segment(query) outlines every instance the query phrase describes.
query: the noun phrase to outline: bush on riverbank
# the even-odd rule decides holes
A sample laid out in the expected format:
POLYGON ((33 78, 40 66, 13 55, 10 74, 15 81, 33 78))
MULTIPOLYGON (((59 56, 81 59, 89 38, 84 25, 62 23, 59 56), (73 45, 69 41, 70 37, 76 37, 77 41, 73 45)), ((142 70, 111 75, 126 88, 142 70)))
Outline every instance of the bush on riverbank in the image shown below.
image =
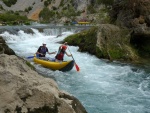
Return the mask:
POLYGON ((29 25, 30 24, 29 20, 30 21, 26 16, 21 16, 17 13, 7 12, 9 13, 1 14, 0 15, 0 21, 2 25, 15 25, 22 24, 29 25))

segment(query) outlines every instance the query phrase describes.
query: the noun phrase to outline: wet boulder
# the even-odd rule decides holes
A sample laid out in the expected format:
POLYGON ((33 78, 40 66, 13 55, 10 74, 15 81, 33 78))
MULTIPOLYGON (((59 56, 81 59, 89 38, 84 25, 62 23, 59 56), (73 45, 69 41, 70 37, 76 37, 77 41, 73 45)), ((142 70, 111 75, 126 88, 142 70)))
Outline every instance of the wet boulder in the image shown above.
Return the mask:
POLYGON ((4 54, 3 53, 10 55, 15 55, 15 52, 10 48, 8 46, 3 38, 4 37, 0 37, 0 54, 4 54))

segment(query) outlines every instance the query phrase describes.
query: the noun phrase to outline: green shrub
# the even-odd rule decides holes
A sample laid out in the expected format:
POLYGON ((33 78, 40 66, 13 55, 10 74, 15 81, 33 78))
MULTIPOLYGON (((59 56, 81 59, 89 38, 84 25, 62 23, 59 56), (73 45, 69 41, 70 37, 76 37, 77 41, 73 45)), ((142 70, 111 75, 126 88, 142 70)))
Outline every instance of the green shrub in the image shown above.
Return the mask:
POLYGON ((96 0, 96 4, 105 4, 106 6, 113 5, 114 1, 115 0, 96 0))
POLYGON ((111 22, 110 18, 109 14, 108 16, 109 10, 106 8, 102 9, 101 8, 98 12, 98 14, 96 20, 97 23, 105 24, 106 23, 110 23, 111 22))
POLYGON ((12 5, 16 4, 17 0, 2 0, 6 6, 11 7, 11 5, 12 5))
POLYGON ((1 22, 5 22, 10 25, 11 25, 15 22, 20 21, 29 21, 26 16, 21 16, 17 14, 19 13, 12 13, 8 12, 10 13, 0 14, 0 20, 1 22))
POLYGON ((25 9, 26 10, 24 11, 29 13, 30 9, 31 11, 33 7, 29 6, 29 7, 25 9))
POLYGON ((47 0, 45 1, 44 2, 44 6, 47 7, 50 3, 51 5, 52 0, 47 0))
POLYGON ((55 12, 53 11, 51 11, 47 8, 45 8, 40 12, 39 17, 40 17, 42 21, 49 22, 51 18, 53 18, 55 14, 55 12))
POLYGON ((53 11, 54 10, 56 10, 58 9, 54 6, 52 6, 53 11))
POLYGON ((61 0, 60 6, 63 6, 64 4, 64 0, 61 0))
POLYGON ((48 1, 45 1, 44 4, 45 8, 46 7, 49 5, 48 1))
POLYGON ((75 7, 70 7, 72 6, 68 7, 69 8, 66 7, 65 6, 61 13, 62 14, 64 14, 61 16, 65 16, 69 18, 72 16, 79 16, 80 12, 76 12, 74 8, 75 7))
POLYGON ((87 9, 90 14, 96 13, 96 11, 92 5, 88 5, 87 9))
POLYGON ((0 5, 0 9, 4 10, 2 9, 4 9, 2 5, 0 5))

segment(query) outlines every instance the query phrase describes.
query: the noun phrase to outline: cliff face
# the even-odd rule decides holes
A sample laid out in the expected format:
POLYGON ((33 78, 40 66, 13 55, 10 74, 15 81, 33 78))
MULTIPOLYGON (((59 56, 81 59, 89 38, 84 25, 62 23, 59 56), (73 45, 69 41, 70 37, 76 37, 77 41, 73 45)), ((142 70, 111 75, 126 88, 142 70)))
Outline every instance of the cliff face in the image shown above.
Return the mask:
POLYGON ((119 1, 121 0, 116 0, 112 8, 111 16, 113 20, 116 24, 116 25, 121 27, 130 29, 132 31, 130 40, 130 44, 137 50, 139 55, 142 57, 146 57, 146 58, 150 57, 150 1, 148 0, 128 0, 130 1, 125 0, 119 1))
POLYGON ((141 24, 145 24, 149 27, 150 26, 149 22, 150 24, 150 16, 149 18, 150 12, 150 1, 148 0, 116 0, 116 1, 112 7, 111 16, 116 23, 116 25, 123 27, 133 28, 136 27, 141 24))
MULTIPOLYGON (((30 63, 14 55, 12 55, 2 54, 6 51, 2 51, 0 55, 0 107, 0 113, 16 113, 14 112, 21 113, 87 113, 85 109, 79 101, 79 100, 74 97, 71 95, 63 91, 59 90, 59 89, 55 81, 49 78, 45 78, 37 73, 34 69, 30 63)), ((5 43, 6 42, 2 39, 1 38, 1 43, 5 43)), ((3 46, 4 50, 9 49, 6 47, 5 49, 3 46)), ((10 52, 5 52, 8 53, 10 52)))
POLYGON ((30 19, 35 20, 39 20, 39 13, 44 7, 44 1, 42 0, 17 0, 16 4, 15 4, 10 7, 6 6, 1 0, 0 2, 0 6, 1 4, 5 12, 6 11, 12 11, 17 12, 15 11, 21 12, 19 13, 25 15, 30 19), (29 7, 33 8, 28 12, 24 11, 29 8, 29 7))
MULTIPOLYGON (((0 5, 4 8, 0 11, 2 12, 9 11, 20 12, 20 14, 25 15, 30 19, 39 21, 39 14, 44 7, 46 7, 45 4, 44 6, 46 0, 17 0, 16 4, 12 5, 11 6, 11 7, 6 6, 2 1, 0 1, 0 5), (29 12, 24 11, 30 7, 32 9, 28 11, 29 12)), ((62 9, 67 7, 67 5, 73 7, 78 11, 80 11, 84 10, 87 4, 90 3, 90 0, 77 0, 73 1, 61 0, 52 0, 48 5, 47 7, 52 11, 54 6, 56 8, 59 13, 62 9)))

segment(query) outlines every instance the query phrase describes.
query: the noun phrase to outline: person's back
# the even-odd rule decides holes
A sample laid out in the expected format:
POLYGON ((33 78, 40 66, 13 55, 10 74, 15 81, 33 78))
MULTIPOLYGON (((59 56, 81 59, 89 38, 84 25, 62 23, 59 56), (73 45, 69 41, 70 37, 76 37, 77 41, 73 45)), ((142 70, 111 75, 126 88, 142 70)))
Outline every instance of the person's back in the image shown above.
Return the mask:
POLYGON ((65 60, 64 59, 64 54, 68 55, 66 56, 71 56, 73 55, 69 55, 66 51, 67 47, 66 45, 67 45, 66 41, 64 44, 60 46, 58 52, 56 56, 55 55, 56 60, 61 61, 65 60))
POLYGON ((64 57, 65 51, 67 47, 63 46, 61 48, 60 46, 57 54, 55 58, 58 60, 64 61, 63 60, 64 57))

